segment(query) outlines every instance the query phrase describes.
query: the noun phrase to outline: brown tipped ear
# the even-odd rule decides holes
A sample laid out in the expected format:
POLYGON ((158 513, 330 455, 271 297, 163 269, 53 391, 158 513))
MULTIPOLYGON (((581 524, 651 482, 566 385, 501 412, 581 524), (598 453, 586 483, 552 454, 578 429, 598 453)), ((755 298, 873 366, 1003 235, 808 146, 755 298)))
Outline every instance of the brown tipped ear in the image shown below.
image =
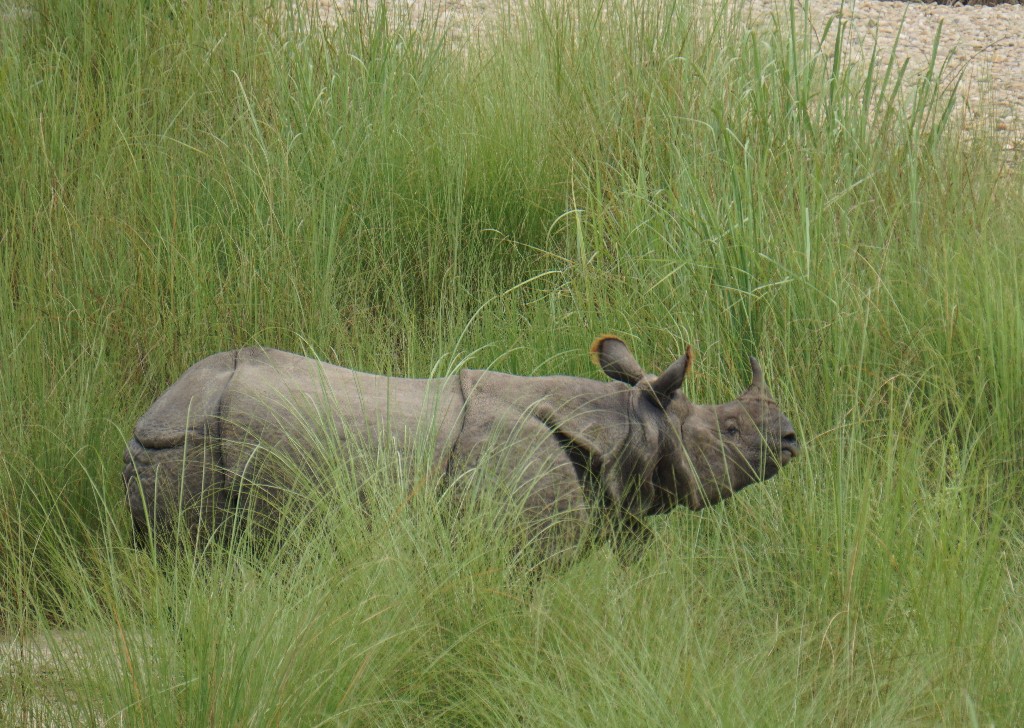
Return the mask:
POLYGON ((609 335, 603 335, 595 339, 590 348, 591 357, 595 363, 609 378, 626 383, 632 386, 644 378, 644 371, 636 361, 624 342, 617 337, 609 335))
POLYGON ((687 345, 685 354, 668 367, 657 379, 652 382, 650 392, 661 406, 666 406, 672 398, 675 392, 679 390, 692 363, 692 348, 687 345))

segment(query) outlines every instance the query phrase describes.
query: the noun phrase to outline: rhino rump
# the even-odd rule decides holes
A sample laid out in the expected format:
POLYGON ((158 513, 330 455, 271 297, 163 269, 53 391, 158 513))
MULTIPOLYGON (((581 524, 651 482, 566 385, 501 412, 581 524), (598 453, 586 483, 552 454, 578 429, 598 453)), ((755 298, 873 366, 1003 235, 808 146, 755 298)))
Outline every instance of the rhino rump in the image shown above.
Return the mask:
POLYGON ((235 372, 239 352, 233 351, 215 354, 200 361, 188 369, 182 377, 163 393, 137 423, 124 455, 123 477, 130 512, 137 533, 143 534, 152 529, 166 528, 180 514, 191 531, 197 531, 203 523, 209 523, 227 504, 219 441, 221 423, 220 412, 222 398, 235 372))
POLYGON ((193 538, 216 527, 222 520, 243 514, 260 518, 260 525, 273 527, 296 465, 315 481, 325 444, 346 442, 356 450, 374 451, 392 443, 409 454, 427 431, 435 439, 431 454, 435 468, 443 472, 462 424, 463 399, 457 377, 431 380, 400 379, 366 374, 273 349, 255 347, 212 355, 194 365, 163 393, 139 421, 125 453, 124 479, 129 506, 137 532, 165 531, 180 517, 193 538))

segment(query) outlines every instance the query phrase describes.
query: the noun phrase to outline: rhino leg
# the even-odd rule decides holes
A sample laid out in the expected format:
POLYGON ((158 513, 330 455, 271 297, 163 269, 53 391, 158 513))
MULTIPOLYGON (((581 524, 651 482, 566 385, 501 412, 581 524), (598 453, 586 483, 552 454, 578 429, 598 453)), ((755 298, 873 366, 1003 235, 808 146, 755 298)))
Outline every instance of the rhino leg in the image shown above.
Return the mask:
POLYGON ((123 474, 128 503, 137 536, 145 536, 152 532, 168 532, 180 518, 190 535, 194 538, 213 526, 217 513, 223 513, 228 504, 222 486, 223 476, 219 473, 217 448, 211 443, 196 442, 175 447, 159 448, 148 448, 133 437, 128 444, 124 457, 125 466, 123 474))
POLYGON ((501 419, 490 412, 478 410, 470 406, 467 416, 467 425, 453 455, 454 471, 476 471, 475 481, 513 509, 513 513, 525 519, 525 534, 530 551, 552 564, 563 563, 575 555, 595 526, 592 507, 579 476, 576 464, 549 428, 536 418, 501 419))
POLYGON ((139 421, 124 456, 125 467, 123 475, 128 503, 137 534, 169 531, 180 518, 192 539, 210 531, 230 505, 230 497, 223 486, 224 480, 219 442, 221 398, 234 373, 237 357, 235 352, 226 352, 208 357, 193 366, 159 398, 139 421))

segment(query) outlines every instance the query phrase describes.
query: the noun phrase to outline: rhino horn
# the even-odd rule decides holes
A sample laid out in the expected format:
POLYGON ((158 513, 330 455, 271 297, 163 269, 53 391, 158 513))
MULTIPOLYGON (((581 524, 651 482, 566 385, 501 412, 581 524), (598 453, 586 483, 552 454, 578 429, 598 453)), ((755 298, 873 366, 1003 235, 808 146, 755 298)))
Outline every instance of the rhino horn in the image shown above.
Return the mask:
POLYGON ((751 383, 743 396, 746 397, 753 397, 757 396, 764 397, 770 397, 765 384, 762 367, 754 356, 749 357, 752 373, 752 379, 751 383))
POLYGON ((680 389, 692 362, 692 352, 691 347, 687 345, 685 353, 665 370, 661 375, 650 384, 650 392, 661 406, 666 406, 676 392, 680 389))
POLYGON ((617 337, 609 335, 602 335, 595 340, 589 349, 594 363, 610 378, 631 385, 635 385, 645 377, 645 373, 633 356, 624 342, 617 337))

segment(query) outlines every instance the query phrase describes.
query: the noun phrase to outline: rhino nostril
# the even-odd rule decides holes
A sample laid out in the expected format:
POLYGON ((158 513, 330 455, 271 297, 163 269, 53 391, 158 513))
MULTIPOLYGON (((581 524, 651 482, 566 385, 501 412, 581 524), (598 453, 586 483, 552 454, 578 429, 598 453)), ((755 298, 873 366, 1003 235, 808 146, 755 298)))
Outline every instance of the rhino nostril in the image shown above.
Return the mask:
POLYGON ((782 442, 784 446, 790 447, 797 446, 797 440, 794 432, 790 432, 782 436, 782 442))

